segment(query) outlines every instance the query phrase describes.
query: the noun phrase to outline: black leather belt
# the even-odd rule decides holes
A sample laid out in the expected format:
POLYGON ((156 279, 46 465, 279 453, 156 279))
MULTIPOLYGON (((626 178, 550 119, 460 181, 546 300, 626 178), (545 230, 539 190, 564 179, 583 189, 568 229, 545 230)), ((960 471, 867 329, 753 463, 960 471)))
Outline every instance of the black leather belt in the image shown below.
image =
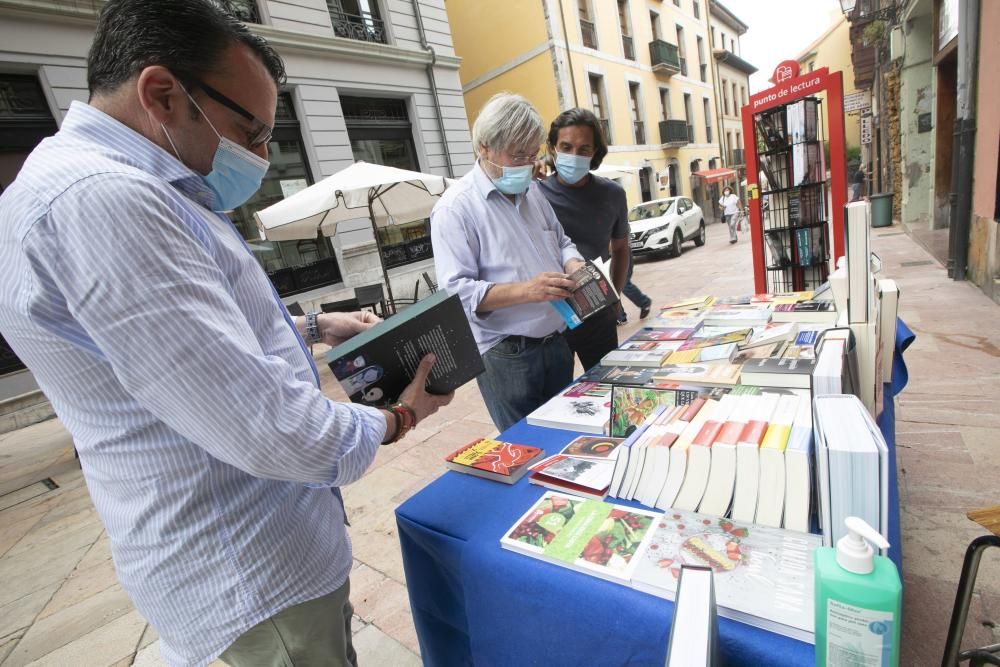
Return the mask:
POLYGON ((530 345, 543 345, 561 336, 562 332, 557 331, 544 337, 538 338, 516 335, 508 336, 501 340, 506 341, 513 341, 520 340, 525 348, 530 345))

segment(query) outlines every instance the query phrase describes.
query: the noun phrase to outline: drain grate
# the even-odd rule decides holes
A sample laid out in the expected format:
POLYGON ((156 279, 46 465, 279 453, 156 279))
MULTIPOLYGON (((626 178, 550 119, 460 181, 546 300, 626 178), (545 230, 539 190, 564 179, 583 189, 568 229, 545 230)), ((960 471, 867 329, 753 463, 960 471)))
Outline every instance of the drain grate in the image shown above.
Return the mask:
POLYGON ((46 478, 42 480, 9 492, 0 496, 0 511, 8 509, 16 505, 27 501, 59 488, 58 484, 50 478, 46 478))
POLYGON ((901 265, 903 267, 911 267, 931 265, 935 263, 930 260, 919 260, 921 261, 916 261, 902 262, 901 265))
POLYGON ((893 232, 875 235, 879 238, 901 235, 905 234, 905 232, 899 231, 895 232, 893 232))

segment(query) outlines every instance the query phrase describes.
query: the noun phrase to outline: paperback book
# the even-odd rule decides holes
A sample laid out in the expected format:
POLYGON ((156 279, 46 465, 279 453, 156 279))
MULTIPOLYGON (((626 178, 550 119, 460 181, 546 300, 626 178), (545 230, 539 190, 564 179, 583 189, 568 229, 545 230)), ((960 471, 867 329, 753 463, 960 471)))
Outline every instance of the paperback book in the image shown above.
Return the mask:
POLYGON ((545 403, 527 416, 526 421, 531 425, 603 435, 610 415, 611 395, 612 385, 586 381, 582 381, 571 386, 545 403))
POLYGON ((530 482, 545 487, 603 501, 607 493, 612 477, 615 464, 614 460, 601 460, 590 458, 577 458, 559 454, 547 458, 531 467, 530 482))
POLYGON ((837 311, 832 301, 807 301, 793 304, 779 304, 775 306, 772 318, 773 322, 827 323, 831 325, 837 321, 837 311))
POLYGON ((651 527, 659 517, 656 513, 598 501, 587 500, 552 491, 544 494, 514 525, 500 540, 501 547, 535 558, 609 580, 627 584, 637 563, 636 556, 643 551, 652 534, 651 527))
POLYGON ((756 385, 767 387, 784 387, 810 389, 812 385, 812 375, 815 369, 815 359, 766 358, 753 360, 744 365, 741 377, 742 384, 756 385))
POLYGON ((668 599, 674 599, 681 565, 709 566, 715 574, 715 591, 719 614, 728 618, 810 643, 814 643, 813 551, 821 545, 821 536, 760 527, 695 513, 669 510, 656 524, 649 547, 640 554, 632 580, 632 587, 668 599))
POLYGON ((516 482, 527 472, 530 464, 541 456, 543 450, 537 447, 483 438, 472 442, 446 457, 446 466, 452 470, 509 484, 516 482))
POLYGON ((437 359, 427 379, 426 390, 434 394, 446 394, 458 388, 484 371, 484 365, 459 297, 441 290, 399 313, 358 334, 327 352, 328 365, 351 401, 371 405, 386 405, 394 402, 413 379, 418 363, 429 353, 434 353, 437 359))
POLYGON ((583 321, 606 307, 618 303, 618 296, 612 282, 606 274, 606 268, 597 264, 591 260, 587 260, 585 264, 570 275, 569 279, 575 282, 576 286, 572 289, 572 296, 564 300, 551 302, 566 322, 570 330, 578 327, 583 321))
POLYGON ((565 456, 588 459, 611 460, 615 458, 618 448, 625 438, 612 437, 580 436, 569 443, 560 453, 565 456))
POLYGON ((636 332, 628 341, 684 341, 691 337, 697 329, 697 327, 644 327, 636 332))
POLYGON ((679 405, 686 405, 707 390, 695 387, 668 389, 622 386, 613 386, 610 428, 610 435, 617 437, 627 437, 647 419, 658 406, 672 407, 679 405))

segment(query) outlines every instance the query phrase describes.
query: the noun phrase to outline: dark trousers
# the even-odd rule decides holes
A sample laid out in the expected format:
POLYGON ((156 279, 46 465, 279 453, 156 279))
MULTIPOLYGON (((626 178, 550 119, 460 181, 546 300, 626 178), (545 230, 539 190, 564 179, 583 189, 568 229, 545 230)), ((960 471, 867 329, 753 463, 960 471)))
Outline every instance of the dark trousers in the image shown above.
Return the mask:
MULTIPOLYGON (((650 305, 652 301, 650 297, 641 291, 642 290, 631 281, 634 268, 634 261, 630 253, 630 260, 626 283, 623 287, 622 294, 638 307, 643 308, 650 305)), ((622 308, 620 321, 625 321, 624 311, 622 308)))
POLYGON ((605 355, 618 347, 617 328, 616 324, 617 306, 609 306, 590 317, 575 329, 566 331, 564 335, 572 351, 578 356, 585 371, 598 364, 605 355))
POLYGON ((556 334, 544 339, 510 336, 503 339, 483 355, 485 372, 478 376, 477 382, 491 417, 498 429, 503 432, 539 407, 564 388, 572 381, 573 369, 573 354, 562 334, 556 334))

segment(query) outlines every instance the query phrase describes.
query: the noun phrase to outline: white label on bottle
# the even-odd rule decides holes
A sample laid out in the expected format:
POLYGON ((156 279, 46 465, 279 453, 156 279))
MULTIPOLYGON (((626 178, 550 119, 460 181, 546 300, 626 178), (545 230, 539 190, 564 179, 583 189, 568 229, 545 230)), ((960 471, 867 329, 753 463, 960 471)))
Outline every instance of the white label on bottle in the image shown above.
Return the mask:
POLYGON ((893 613, 867 609, 828 599, 827 610, 827 664, 836 667, 886 667, 890 665, 894 628, 893 613))

